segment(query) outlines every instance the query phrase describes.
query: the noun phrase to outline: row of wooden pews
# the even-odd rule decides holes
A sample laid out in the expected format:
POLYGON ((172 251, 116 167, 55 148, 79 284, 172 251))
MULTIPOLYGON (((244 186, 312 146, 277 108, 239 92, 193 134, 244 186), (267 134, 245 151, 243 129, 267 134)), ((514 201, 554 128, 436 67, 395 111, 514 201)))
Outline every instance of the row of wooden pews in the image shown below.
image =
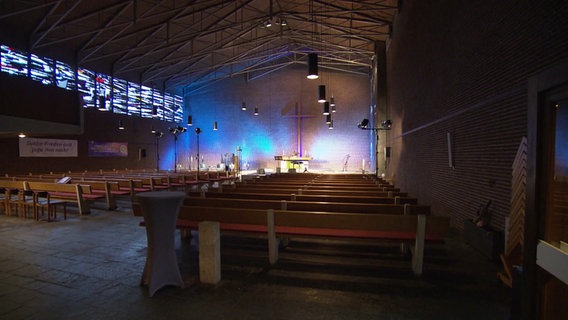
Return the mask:
MULTIPOLYGON (((192 230, 199 230, 200 223, 218 223, 220 232, 264 234, 268 241, 268 258, 272 265, 278 261, 278 247, 290 237, 335 237, 351 239, 386 240, 411 243, 412 269, 415 274, 421 275, 423 266, 424 242, 429 241, 442 241, 449 229, 449 218, 431 215, 429 206, 419 205, 417 201, 385 181, 369 175, 353 174, 287 174, 269 175, 251 180, 245 179, 230 186, 188 192, 180 210, 176 226, 185 236, 192 230)), ((133 211, 135 215, 141 215, 140 207, 134 204, 133 211)), ((200 268, 210 268, 215 266, 200 266, 200 268)))
MULTIPOLYGON (((24 208, 25 191, 40 191, 48 193, 52 202, 75 203, 78 207, 80 215, 90 213, 90 204, 99 200, 104 201, 106 210, 113 210, 117 208, 117 197, 128 197, 135 202, 136 195, 144 192, 164 190, 182 190, 189 191, 193 189, 198 190, 203 186, 211 187, 215 184, 221 185, 225 183, 232 183, 236 177, 227 173, 211 172, 184 172, 177 173, 148 171, 121 170, 101 171, 70 172, 18 175, 6 175, 0 178, 0 188, 2 200, 2 206, 6 215, 14 215, 27 216, 22 209, 19 214, 17 208, 24 208), (2 183, 15 182, 10 187, 3 185, 2 183), (18 201, 19 205, 12 205, 18 201)), ((48 214, 48 221, 52 218, 48 214)))

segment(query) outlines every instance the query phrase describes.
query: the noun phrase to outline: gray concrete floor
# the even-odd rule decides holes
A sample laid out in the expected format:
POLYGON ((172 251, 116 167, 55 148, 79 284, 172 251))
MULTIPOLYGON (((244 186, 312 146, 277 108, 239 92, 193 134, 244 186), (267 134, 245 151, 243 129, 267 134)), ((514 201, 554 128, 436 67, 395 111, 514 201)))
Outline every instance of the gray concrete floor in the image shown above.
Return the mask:
POLYGON ((96 209, 89 216, 79 216, 72 207, 66 221, 59 216, 56 222, 35 221, 0 215, 0 319, 265 319, 508 319, 510 292, 495 279, 499 266, 483 257, 462 242, 459 235, 454 233, 442 244, 427 244, 423 277, 415 277, 411 271, 409 257, 401 254, 397 244, 327 240, 293 240, 281 253, 279 262, 274 266, 268 266, 265 240, 224 235, 222 239, 222 282, 215 286, 203 285, 198 282, 196 239, 191 241, 176 239, 178 261, 186 288, 165 287, 150 298, 145 287, 139 286, 146 255, 146 230, 137 225, 141 218, 133 217, 127 201, 118 210, 110 212, 96 209))

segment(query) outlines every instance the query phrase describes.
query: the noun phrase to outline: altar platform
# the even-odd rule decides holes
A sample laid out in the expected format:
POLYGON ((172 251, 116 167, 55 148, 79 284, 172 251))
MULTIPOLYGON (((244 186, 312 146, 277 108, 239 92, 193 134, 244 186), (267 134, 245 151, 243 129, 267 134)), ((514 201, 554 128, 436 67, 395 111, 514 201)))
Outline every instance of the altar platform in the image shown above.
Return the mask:
POLYGON ((274 159, 279 162, 276 168, 280 170, 280 172, 284 173, 289 172, 301 172, 308 171, 309 165, 309 161, 313 159, 312 157, 302 156, 274 156, 274 159))

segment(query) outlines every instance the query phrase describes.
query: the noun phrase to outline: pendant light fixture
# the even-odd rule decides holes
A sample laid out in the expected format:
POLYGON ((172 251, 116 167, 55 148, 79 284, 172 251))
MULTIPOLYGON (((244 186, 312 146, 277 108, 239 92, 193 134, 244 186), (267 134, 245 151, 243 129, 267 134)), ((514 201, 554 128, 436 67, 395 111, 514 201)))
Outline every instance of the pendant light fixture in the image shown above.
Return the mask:
POLYGON ((330 111, 329 102, 325 101, 327 102, 324 102, 323 109, 323 115, 327 115, 326 116, 330 114, 330 111))
POLYGON ((318 101, 319 103, 323 103, 326 102, 326 90, 325 85, 319 85, 318 88, 318 101))
POLYGON ((187 119, 187 124, 188 126, 192 126, 193 125, 192 122, 192 117, 190 114, 187 119))
POLYGON ((326 116, 326 124, 328 124, 328 125, 332 123, 331 114, 328 113, 326 116))
POLYGON ((123 124, 122 120, 119 120, 119 122, 118 129, 120 130, 124 130, 125 128, 123 124))
POLYGON ((246 103, 244 100, 241 105, 241 109, 242 111, 246 111, 247 110, 246 103))
POLYGON ((218 130, 218 125, 217 121, 214 121, 213 130, 216 131, 218 130))
POLYGON ((307 78, 310 79, 318 79, 319 75, 318 74, 318 57, 316 53, 309 53, 308 56, 308 71, 307 78))
POLYGON ((334 130, 334 126, 333 121, 332 119, 331 122, 328 127, 328 129, 332 130, 333 128, 334 130))
POLYGON ((99 96, 98 99, 98 110, 103 111, 107 111, 106 104, 106 100, 104 96, 99 96))
POLYGON ((258 107, 255 107, 254 111, 254 115, 257 116, 259 115, 259 112, 258 107))

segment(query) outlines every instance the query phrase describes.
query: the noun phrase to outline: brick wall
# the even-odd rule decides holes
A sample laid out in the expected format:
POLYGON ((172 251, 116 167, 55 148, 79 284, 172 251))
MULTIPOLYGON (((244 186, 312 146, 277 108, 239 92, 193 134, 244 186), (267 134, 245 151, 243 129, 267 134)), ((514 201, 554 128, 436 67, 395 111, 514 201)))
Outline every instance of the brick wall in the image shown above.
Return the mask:
MULTIPOLYGON (((342 171, 344 157, 349 154, 348 170, 360 170, 364 159, 368 170, 370 153, 369 149, 370 137, 369 132, 358 129, 356 125, 362 118, 369 118, 370 102, 369 77, 333 74, 320 70, 320 80, 309 80, 305 78, 306 70, 302 65, 281 70, 249 82, 242 76, 218 83, 204 91, 194 94, 186 94, 185 100, 188 114, 192 115, 194 127, 200 127, 203 131, 200 135, 200 152, 205 164, 212 165, 218 162, 224 153, 236 153, 237 145, 242 148, 242 160, 248 164, 250 169, 265 168, 274 168, 278 165, 274 159, 274 155, 290 155, 297 151, 314 158, 310 163, 310 168, 321 170, 342 171), (317 100, 317 88, 318 84, 325 84, 327 96, 333 95, 337 104, 337 112, 333 114, 334 130, 329 130, 322 113, 323 107, 317 100), (302 117, 300 128, 298 131, 297 109, 299 105, 302 117), (240 108, 242 101, 246 102, 248 110, 242 112, 240 108), (213 131, 213 121, 218 122, 218 131, 213 131), (260 115, 254 116, 253 111, 256 106, 259 110, 260 115)), ((193 130, 189 140, 189 149, 184 150, 184 158, 197 155, 197 138, 193 130)))
POLYGON ((439 1, 436 6, 420 1, 405 1, 395 22, 387 53, 388 65, 389 111, 394 123, 388 144, 393 148, 387 174, 394 177, 397 185, 419 199, 420 203, 431 204, 435 213, 451 215, 454 226, 462 229, 464 219, 472 219, 480 206, 491 200, 493 216, 491 225, 502 230, 510 208, 511 168, 516 150, 527 130, 527 78, 568 58, 568 26, 565 19, 568 13, 568 1, 468 1, 439 1), (452 141, 453 169, 448 163, 448 132, 452 141))

